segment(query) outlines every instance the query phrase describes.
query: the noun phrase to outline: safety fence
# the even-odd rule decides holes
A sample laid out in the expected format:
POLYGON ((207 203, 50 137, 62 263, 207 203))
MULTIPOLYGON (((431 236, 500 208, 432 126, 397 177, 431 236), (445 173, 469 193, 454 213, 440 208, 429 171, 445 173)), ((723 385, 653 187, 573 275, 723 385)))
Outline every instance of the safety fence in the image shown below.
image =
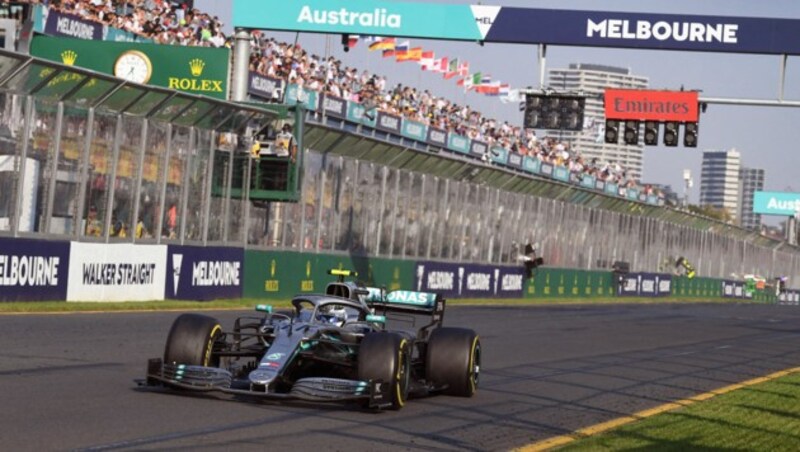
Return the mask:
POLYGON ((779 298, 770 290, 749 291, 743 282, 708 278, 688 278, 656 273, 633 273, 619 276, 607 271, 598 271, 540 268, 529 279, 521 266, 486 265, 362 257, 352 255, 250 250, 232 247, 211 247, 168 245, 113 244, 25 239, 0 238, 0 301, 90 301, 205 300, 238 298, 287 299, 298 294, 324 292, 325 285, 333 279, 327 272, 333 268, 355 269, 365 284, 390 290, 409 289, 442 293, 446 298, 501 298, 520 299, 553 298, 591 299, 625 296, 655 297, 752 299, 763 302, 800 303, 800 290, 788 290, 779 298))
POLYGON ((251 125, 281 120, 277 112, 157 88, 128 84, 111 76, 0 51, 0 235, 86 242, 219 246, 319 254, 369 256, 374 260, 441 261, 493 266, 514 266, 525 242, 539 243, 538 252, 549 268, 610 271, 612 261, 627 261, 632 271, 671 273, 678 256, 690 261, 700 276, 737 279, 748 273, 769 278, 786 275, 790 286, 800 286, 800 249, 733 226, 670 209, 610 195, 519 170, 513 171, 454 152, 435 152, 417 140, 328 114, 311 113, 303 126, 302 187, 297 202, 247 201, 245 195, 233 195, 233 181, 248 180, 247 167, 228 164, 234 155, 249 155, 238 139, 251 125))

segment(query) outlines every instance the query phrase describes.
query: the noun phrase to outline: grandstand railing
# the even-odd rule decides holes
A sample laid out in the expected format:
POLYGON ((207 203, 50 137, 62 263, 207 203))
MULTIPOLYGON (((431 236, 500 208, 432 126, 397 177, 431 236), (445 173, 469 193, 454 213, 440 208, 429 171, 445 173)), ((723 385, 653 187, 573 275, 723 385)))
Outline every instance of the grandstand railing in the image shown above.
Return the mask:
POLYGON ((375 110, 368 114, 364 106, 356 102, 306 89, 294 84, 288 84, 282 79, 250 73, 248 93, 270 102, 283 97, 284 102, 290 105, 301 103, 310 111, 322 113, 327 117, 342 119, 353 125, 375 130, 382 136, 396 141, 399 136, 410 140, 412 148, 432 152, 447 152, 484 161, 490 161, 495 165, 511 170, 552 180, 579 186, 584 189, 654 206, 664 206, 666 201, 655 194, 646 194, 643 187, 626 187, 585 174, 571 171, 564 166, 545 162, 535 157, 521 155, 503 147, 497 146, 402 117, 375 110))

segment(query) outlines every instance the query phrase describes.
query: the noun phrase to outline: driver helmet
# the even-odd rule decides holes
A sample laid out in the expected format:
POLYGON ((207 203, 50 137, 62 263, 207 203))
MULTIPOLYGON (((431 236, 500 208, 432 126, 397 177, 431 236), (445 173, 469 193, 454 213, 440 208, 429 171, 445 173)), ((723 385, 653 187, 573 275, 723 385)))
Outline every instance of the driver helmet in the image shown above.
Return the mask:
POLYGON ((331 324, 340 327, 344 324, 347 318, 347 313, 344 307, 328 306, 326 307, 322 307, 318 315, 318 318, 321 322, 331 324))

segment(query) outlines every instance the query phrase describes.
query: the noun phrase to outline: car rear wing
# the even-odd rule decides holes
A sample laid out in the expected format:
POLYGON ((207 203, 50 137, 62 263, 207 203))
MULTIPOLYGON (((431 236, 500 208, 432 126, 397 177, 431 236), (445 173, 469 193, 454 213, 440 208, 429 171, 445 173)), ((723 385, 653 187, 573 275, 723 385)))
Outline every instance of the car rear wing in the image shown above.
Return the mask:
POLYGON ((440 318, 444 311, 445 299, 439 294, 431 292, 422 292, 402 290, 397 290, 386 293, 384 289, 368 287, 364 300, 369 306, 390 311, 431 314, 440 318))

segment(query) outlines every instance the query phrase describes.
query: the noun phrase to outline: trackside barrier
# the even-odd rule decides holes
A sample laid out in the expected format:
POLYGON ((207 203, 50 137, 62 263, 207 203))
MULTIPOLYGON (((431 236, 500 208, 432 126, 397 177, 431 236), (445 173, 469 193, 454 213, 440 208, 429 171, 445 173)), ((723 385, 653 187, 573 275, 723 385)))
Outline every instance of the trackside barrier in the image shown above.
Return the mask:
POLYGON ((522 298, 524 283, 523 270, 521 266, 516 267, 450 263, 442 262, 422 261, 416 263, 414 275, 414 290, 420 291, 441 293, 447 298, 522 298))
POLYGON ((559 298, 608 298, 615 295, 611 271, 597 271, 550 268, 538 268, 534 277, 526 280, 524 298, 552 297, 559 298))
POLYGON ((164 297, 168 299, 194 300, 207 301, 207 300, 241 298, 243 293, 244 273, 244 250, 240 248, 187 246, 168 245, 168 251, 167 262, 168 276, 166 280, 164 297))
POLYGON ((0 237, 0 301, 133 301, 175 299, 200 301, 243 297, 269 299, 286 299, 298 294, 323 292, 331 278, 327 271, 333 268, 355 269, 359 274, 358 279, 372 287, 384 287, 388 290, 408 289, 439 292, 450 298, 603 298, 626 296, 690 298, 716 298, 747 299, 762 302, 800 305, 800 290, 788 290, 778 296, 769 288, 748 293, 744 282, 700 277, 691 279, 674 275, 642 272, 625 275, 620 283, 615 282, 611 272, 552 268, 539 268, 531 279, 524 277, 522 266, 499 266, 429 261, 415 261, 347 255, 247 250, 239 248, 166 245, 148 245, 89 243, 0 237))
POLYGON ((327 271, 334 268, 352 269, 358 272, 358 279, 373 287, 384 287, 388 290, 406 289, 412 287, 414 266, 412 261, 344 255, 332 255, 283 251, 265 251, 245 250, 244 255, 244 280, 243 293, 245 297, 258 298, 286 299, 301 293, 317 293, 324 292, 326 284, 332 280, 327 271))
POLYGON ((672 295, 672 283, 673 275, 669 274, 638 272, 620 275, 618 281, 614 281, 616 288, 616 295, 622 297, 628 296, 651 297, 664 297, 672 295))
POLYGON ((67 292, 69 273, 70 242, 64 241, 49 241, 29 239, 0 238, 0 301, 31 301, 38 300, 65 301, 67 297, 67 292))
POLYGON ((111 244, 71 242, 70 247, 68 288, 67 289, 67 301, 136 301, 163 300, 166 277, 167 245, 157 245, 111 244))

